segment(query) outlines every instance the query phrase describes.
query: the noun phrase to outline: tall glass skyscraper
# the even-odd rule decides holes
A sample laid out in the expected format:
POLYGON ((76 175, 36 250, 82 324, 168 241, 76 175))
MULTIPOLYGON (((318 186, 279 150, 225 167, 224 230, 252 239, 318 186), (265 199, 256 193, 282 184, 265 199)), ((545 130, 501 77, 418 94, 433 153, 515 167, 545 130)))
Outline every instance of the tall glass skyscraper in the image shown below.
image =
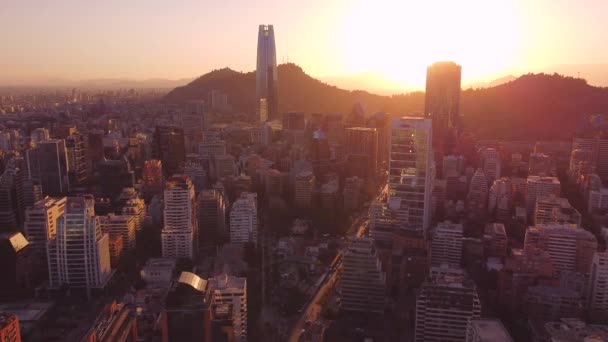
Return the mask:
POLYGON ((391 128, 388 185, 389 189, 388 202, 389 207, 396 212, 396 218, 401 228, 426 233, 430 223, 430 198, 434 173, 434 165, 432 155, 432 127, 431 120, 417 117, 403 117, 394 120, 391 128))
POLYGON ((257 56, 256 81, 256 109, 260 119, 263 122, 269 119, 276 119, 278 116, 278 75, 276 57, 276 51, 274 35, 274 30, 272 25, 259 25, 257 56))
POLYGON ((432 119, 433 127, 433 139, 436 163, 440 165, 444 155, 452 153, 455 141, 462 129, 462 119, 460 115, 461 71, 461 66, 453 62, 437 62, 427 67, 425 101, 425 114, 432 119))

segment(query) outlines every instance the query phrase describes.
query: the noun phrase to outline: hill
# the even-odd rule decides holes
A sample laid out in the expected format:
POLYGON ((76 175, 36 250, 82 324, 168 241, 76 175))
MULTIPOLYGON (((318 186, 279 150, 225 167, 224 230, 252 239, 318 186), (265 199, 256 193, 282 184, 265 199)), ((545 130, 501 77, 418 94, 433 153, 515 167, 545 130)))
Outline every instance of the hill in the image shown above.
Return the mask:
MULTIPOLYGON (((462 92, 461 111, 465 117, 465 128, 481 139, 566 139, 571 137, 585 115, 592 114, 608 113, 608 88, 595 87, 587 84, 586 80, 552 74, 527 74, 506 83, 491 87, 478 89, 467 89, 462 92)), ((399 115, 424 111, 424 94, 420 92, 389 96, 382 96, 363 91, 348 91, 319 81, 309 76, 299 67, 293 64, 283 64, 278 67, 279 79, 279 111, 330 112, 349 113, 355 103, 360 102, 368 115, 379 110, 399 115)), ((219 69, 202 76, 185 86, 176 88, 164 97, 165 102, 182 103, 189 100, 205 98, 211 89, 220 89, 227 93, 230 104, 237 110, 248 113, 255 109, 255 72, 242 73, 227 69, 219 69)))

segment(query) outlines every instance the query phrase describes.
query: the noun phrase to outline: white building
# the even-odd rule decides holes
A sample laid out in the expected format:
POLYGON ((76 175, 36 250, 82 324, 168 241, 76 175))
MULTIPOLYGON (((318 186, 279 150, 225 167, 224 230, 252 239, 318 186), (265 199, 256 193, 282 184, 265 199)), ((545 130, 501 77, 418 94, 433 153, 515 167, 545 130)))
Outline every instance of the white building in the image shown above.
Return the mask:
POLYGON ((115 236, 122 236, 123 245, 125 251, 134 252, 136 247, 136 237, 135 220, 133 216, 125 215, 116 215, 112 213, 100 217, 100 223, 103 232, 109 234, 112 239, 115 236))
POLYGON ((164 195, 164 225, 161 232, 162 257, 189 258, 194 258, 197 245, 197 236, 198 229, 196 211, 196 201, 194 187, 188 177, 181 175, 176 175, 167 180, 164 195))
POLYGON ((242 278, 224 274, 208 279, 208 289, 212 294, 215 304, 220 305, 232 305, 232 318, 234 335, 234 342, 241 342, 247 341, 247 324, 248 320, 247 309, 247 301, 246 278, 242 278))
POLYGON ((145 281, 147 286, 152 286, 169 287, 175 276, 176 266, 177 260, 174 258, 151 258, 146 261, 146 263, 140 272, 141 277, 145 281))
POLYGON ((254 193, 250 193, 242 192, 240 198, 236 200, 232 206, 230 213, 230 242, 234 244, 243 244, 249 242, 257 243, 258 226, 257 217, 257 195, 254 193))
POLYGON ((36 257, 42 258, 46 264, 47 252, 47 245, 48 241, 55 239, 57 230, 56 231, 57 219, 64 214, 66 197, 56 198, 47 197, 35 203, 33 207, 26 208, 25 217, 24 230, 31 249, 33 250, 36 257))
POLYGON ((432 124, 430 119, 414 117, 404 117, 393 120, 391 129, 388 183, 389 190, 388 198, 401 198, 401 205, 396 215, 397 219, 404 228, 423 231, 425 235, 429 227, 431 210, 431 196, 434 168, 432 145, 432 124))
POLYGON ((468 216, 474 219, 482 219, 487 215, 488 193, 488 183, 483 170, 478 168, 471 179, 471 180, 467 197, 468 216))
POLYGON ((84 197, 67 197, 64 214, 57 221, 57 233, 55 239, 48 242, 47 257, 48 262, 50 287, 57 288, 67 285, 74 288, 104 288, 111 275, 109 243, 109 235, 102 232, 98 217, 94 214, 94 200, 91 195, 84 197))
POLYGON ((432 266, 439 266, 443 264, 448 264, 457 267, 459 267, 461 263, 462 253, 462 246, 463 228, 462 224, 456 224, 448 222, 444 222, 439 224, 435 227, 432 238, 430 254, 432 266))

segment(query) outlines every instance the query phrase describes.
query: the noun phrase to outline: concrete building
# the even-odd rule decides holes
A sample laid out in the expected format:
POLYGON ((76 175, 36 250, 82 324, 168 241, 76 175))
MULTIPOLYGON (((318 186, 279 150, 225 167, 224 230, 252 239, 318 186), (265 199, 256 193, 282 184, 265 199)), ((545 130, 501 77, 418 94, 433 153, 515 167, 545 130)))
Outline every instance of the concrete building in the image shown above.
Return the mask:
POLYGON ((295 179, 294 200, 296 207, 301 208, 312 208, 313 190, 315 186, 315 177, 312 171, 302 171, 296 175, 295 179))
POLYGON ((500 320, 494 319, 473 319, 469 321, 467 332, 466 342, 514 342, 510 335, 500 320))
POLYGON ((134 252, 136 247, 136 237, 135 220, 133 216, 125 215, 116 215, 112 213, 105 216, 101 216, 99 219, 101 227, 103 233, 109 234, 111 240, 115 236, 121 235, 125 252, 134 252))
POLYGON ((322 185, 319 192, 320 200, 320 204, 321 208, 328 210, 334 210, 337 206, 339 186, 338 182, 332 180, 322 185))
POLYGON ((593 190, 589 192, 588 205, 588 214, 597 213, 602 213, 608 209, 608 188, 602 188, 598 190, 593 190))
POLYGON ((537 249, 547 251, 550 257, 554 267, 557 272, 570 272, 589 273, 592 259, 597 249, 597 240, 593 234, 575 225, 569 224, 544 224, 529 228, 526 234, 524 245, 525 252, 537 249))
POLYGON ((212 159, 214 168, 215 176, 215 180, 220 180, 224 177, 237 176, 237 166, 235 162, 235 158, 231 155, 227 154, 225 155, 217 155, 212 159))
POLYGON ((494 181, 494 182, 490 188, 488 206, 488 212, 494 216, 498 222, 506 222, 511 216, 513 201, 513 187, 510 178, 502 178, 494 181))
POLYGON ((152 156, 162 162, 163 171, 166 176, 170 176, 176 173, 178 173, 185 160, 186 154, 184 131, 181 127, 171 126, 156 126, 153 138, 152 149, 152 156))
POLYGON ((608 252, 596 252, 594 255, 591 267, 591 275, 588 283, 587 300, 586 307, 592 312, 604 312, 608 311, 608 252))
POLYGON ((537 226, 538 224, 557 223, 562 223, 575 224, 580 226, 582 218, 580 213, 574 208, 571 205, 567 199, 557 197, 554 195, 548 195, 550 196, 537 197, 534 215, 534 222, 537 226))
POLYGON ((362 197, 363 179, 355 176, 347 178, 344 183, 343 194, 343 208, 346 210, 354 210, 358 209, 362 201, 362 197))
POLYGON ((542 197, 554 194, 557 197, 559 197, 561 192, 561 185, 558 179, 555 177, 528 176, 526 183, 526 206, 529 217, 533 215, 536 203, 536 199, 542 197))
POLYGON ((373 240, 368 238, 350 238, 348 247, 343 257, 343 271, 340 283, 342 310, 347 311, 379 313, 380 314, 384 312, 385 302, 386 280, 386 274, 382 271, 381 264, 373 244, 373 240))
POLYGON ((391 130, 388 183, 389 190, 388 194, 389 198, 399 198, 401 203, 395 217, 405 229, 420 230, 426 235, 430 224, 432 183, 433 179, 433 167, 432 136, 434 128, 430 119, 426 119, 414 117, 403 117, 393 121, 391 130))
POLYGON ((257 194, 253 193, 242 193, 240 198, 234 202, 230 211, 230 242, 233 244, 243 244, 249 242, 257 243, 258 228, 257 209, 257 194))
POLYGON ((487 182, 489 186, 497 179, 501 178, 501 161, 500 156, 497 150, 493 148, 485 148, 480 153, 480 157, 483 171, 487 182))
POLYGON ((215 305, 230 305, 232 308, 232 326, 234 333, 234 342, 241 342, 247 341, 247 325, 248 321, 247 308, 247 301, 246 278, 242 278, 224 274, 208 279, 208 290, 212 294, 215 305))
POLYGON ((43 265, 47 265, 47 243, 56 237, 57 229, 57 219, 63 215, 65 208, 66 198, 53 198, 47 197, 37 202, 34 206, 26 209, 25 218, 24 230, 33 253, 36 257, 41 259, 43 265))
POLYGON ((161 287, 164 286, 169 287, 170 283, 174 280, 177 260, 174 258, 151 258, 146 261, 146 263, 140 272, 141 277, 145 281, 147 286, 157 286, 161 287))
POLYGON ((507 253, 508 245, 508 237, 506 233, 504 224, 500 223, 492 223, 486 225, 484 235, 484 248, 485 252, 484 254, 488 257, 506 257, 507 253))
POLYGON ((133 221, 134 225, 136 231, 141 231, 143 227, 143 223, 146 215, 146 207, 145 203, 143 199, 136 197, 138 198, 129 198, 125 203, 120 213, 124 216, 129 216, 133 217, 133 221))
POLYGON ((476 220, 481 220, 487 216, 488 192, 488 183, 483 170, 481 169, 477 169, 470 182, 469 190, 467 196, 467 205, 469 218, 476 220))
MULTIPOLYGON (((183 170, 183 175, 188 176, 191 180, 195 188, 196 193, 200 192, 204 187, 206 183, 207 178, 207 174, 204 168, 202 161, 195 158, 187 159, 184 165, 183 170)), ((192 155, 194 156, 199 157, 196 155, 192 155)), ((191 154, 187 156, 192 156, 191 154)))
POLYGON ((196 211, 196 199, 193 185, 188 177, 181 175, 176 175, 167 180, 164 195, 164 225, 161 232, 162 257, 188 258, 192 259, 196 254, 197 249, 198 227, 196 211))
POLYGON ((59 288, 65 285, 75 288, 104 288, 111 276, 111 271, 109 244, 109 235, 102 232, 99 218, 95 216, 94 207, 94 200, 92 196, 83 197, 68 197, 65 206, 65 212, 57 219, 57 232, 56 237, 47 243, 47 256, 49 272, 49 288, 59 288))
POLYGON ((608 325, 592 324, 587 324, 582 320, 578 318, 562 318, 555 321, 544 323, 537 335, 533 329, 533 337, 535 340, 548 339, 551 341, 571 341, 594 342, 608 340, 608 325))
POLYGON ((226 146, 226 142, 222 140, 209 139, 209 140, 203 142, 199 144, 199 154, 202 159, 207 159, 207 160, 211 159, 216 156, 222 156, 227 154, 226 146))
POLYGON ((451 268, 432 268, 430 279, 422 285, 416 300, 415 334, 414 342, 466 341, 468 322, 481 316, 481 305, 474 282, 466 277, 465 273, 451 272, 451 268))
POLYGON ((531 153, 529 158, 528 171, 528 175, 545 176, 555 176, 555 169, 553 161, 551 157, 546 154, 542 153, 531 153))
POLYGON ((439 266, 443 264, 447 264, 456 267, 460 267, 462 256, 462 248, 463 228, 462 224, 454 224, 450 222, 444 222, 438 224, 434 229, 431 244, 431 266, 439 266))

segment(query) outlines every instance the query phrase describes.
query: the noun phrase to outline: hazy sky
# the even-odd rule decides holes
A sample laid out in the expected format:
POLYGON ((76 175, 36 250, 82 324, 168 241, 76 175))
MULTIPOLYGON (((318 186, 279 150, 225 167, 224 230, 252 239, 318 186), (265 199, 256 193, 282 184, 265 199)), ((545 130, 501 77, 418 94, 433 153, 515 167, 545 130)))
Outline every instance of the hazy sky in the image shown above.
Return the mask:
POLYGON ((463 80, 489 79, 511 72, 520 72, 555 64, 608 63, 608 46, 606 42, 608 1, 604 0, 458 0, 213 0, 0 0, 0 83, 58 78, 66 79, 115 78, 186 78, 203 74, 212 69, 227 66, 240 71, 251 71, 255 66, 258 24, 275 24, 277 60, 294 62, 314 76, 329 76, 365 72, 373 72, 411 84, 421 85, 424 81, 425 66, 436 60, 452 59, 463 65, 463 80))

